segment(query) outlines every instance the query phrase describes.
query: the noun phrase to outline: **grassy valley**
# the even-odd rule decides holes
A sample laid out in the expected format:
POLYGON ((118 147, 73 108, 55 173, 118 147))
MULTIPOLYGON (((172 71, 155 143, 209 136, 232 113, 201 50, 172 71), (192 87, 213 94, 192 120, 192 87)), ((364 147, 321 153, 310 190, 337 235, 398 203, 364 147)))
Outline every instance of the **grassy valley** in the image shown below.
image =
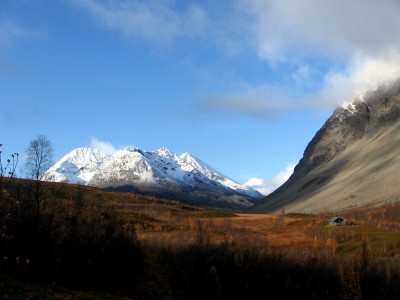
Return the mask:
POLYGON ((109 192, 85 186, 41 182, 39 203, 34 196, 35 182, 15 179, 11 181, 3 180, 0 191, 1 200, 0 269, 1 277, 0 294, 1 298, 18 299, 36 298, 43 299, 188 299, 221 299, 242 297, 252 299, 268 294, 272 297, 285 297, 300 296, 312 298, 355 299, 397 298, 400 292, 397 282, 400 277, 400 204, 394 203, 378 207, 367 207, 344 211, 340 213, 351 225, 337 227, 327 226, 328 221, 333 215, 328 212, 313 214, 251 214, 213 210, 186 205, 179 202, 141 195, 109 192))

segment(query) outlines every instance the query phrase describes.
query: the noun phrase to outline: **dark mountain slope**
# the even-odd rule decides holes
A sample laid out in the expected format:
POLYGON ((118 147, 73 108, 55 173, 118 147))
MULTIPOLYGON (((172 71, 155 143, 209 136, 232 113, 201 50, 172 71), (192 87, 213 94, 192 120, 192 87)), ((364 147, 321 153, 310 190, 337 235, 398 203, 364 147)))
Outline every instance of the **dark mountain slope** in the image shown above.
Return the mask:
POLYGON ((313 212, 324 210, 336 210, 368 204, 380 204, 400 199, 400 84, 398 82, 378 89, 365 95, 363 101, 357 99, 352 103, 342 107, 338 107, 333 114, 316 134, 305 150, 303 157, 299 162, 289 180, 259 204, 251 209, 255 212, 275 212, 284 208, 286 212, 291 211, 313 212))

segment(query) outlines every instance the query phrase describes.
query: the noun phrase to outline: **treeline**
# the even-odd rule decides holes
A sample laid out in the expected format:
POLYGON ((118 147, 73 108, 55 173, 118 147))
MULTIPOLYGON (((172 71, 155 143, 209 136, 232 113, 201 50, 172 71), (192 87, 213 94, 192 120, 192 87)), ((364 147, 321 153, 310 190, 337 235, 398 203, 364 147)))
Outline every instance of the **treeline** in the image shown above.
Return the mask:
MULTIPOLYGON (((334 256, 293 257, 272 251, 265 244, 253 244, 249 241, 225 240, 218 244, 213 244, 205 237, 202 223, 198 221, 197 243, 193 245, 170 247, 154 244, 145 245, 138 242, 134 225, 128 222, 115 210, 88 206, 83 188, 72 191, 54 189, 41 188, 37 197, 35 181, 13 180, 0 182, 0 274, 25 282, 39 282, 79 290, 103 291, 136 299, 250 299, 272 298, 347 299, 400 299, 400 273, 397 267, 383 266, 369 257, 367 245, 363 244, 361 255, 351 261, 341 261, 334 256)), ((0 286, 0 298, 11 297, 0 286)))

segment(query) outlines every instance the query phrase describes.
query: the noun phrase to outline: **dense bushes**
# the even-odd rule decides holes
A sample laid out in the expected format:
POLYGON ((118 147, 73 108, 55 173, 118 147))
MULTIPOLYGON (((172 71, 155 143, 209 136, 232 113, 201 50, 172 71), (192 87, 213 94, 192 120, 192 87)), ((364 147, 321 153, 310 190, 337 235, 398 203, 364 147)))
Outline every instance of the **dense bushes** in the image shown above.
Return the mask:
POLYGON ((0 193, 0 272, 7 275, 26 280, 31 280, 60 283, 70 287, 82 289, 99 289, 126 293, 134 287, 134 281, 142 269, 142 253, 133 228, 127 227, 117 213, 112 211, 99 210, 85 205, 81 195, 76 195, 67 200, 57 197, 57 191, 50 193, 42 193, 40 201, 40 209, 32 205, 32 200, 30 196, 32 186, 31 182, 15 180, 4 186, 0 193))
POLYGON ((398 284, 400 274, 398 268, 389 269, 377 263, 368 262, 367 266, 361 259, 354 261, 343 261, 333 258, 319 258, 313 257, 302 260, 271 252, 259 246, 245 246, 222 244, 203 247, 197 246, 188 246, 177 249, 162 247, 155 249, 153 263, 146 266, 147 274, 144 278, 145 282, 137 295, 144 299, 291 299, 295 298, 304 299, 398 299, 400 295, 400 288, 398 284))
POLYGON ((340 297, 340 279, 336 276, 334 267, 318 260, 309 261, 306 263, 294 262, 280 255, 276 255, 266 252, 262 249, 254 247, 237 249, 225 244, 203 248, 195 246, 178 249, 164 249, 159 251, 157 258, 165 290, 159 292, 156 298, 175 299, 232 299, 291 298, 298 297, 303 298, 334 299, 340 297))

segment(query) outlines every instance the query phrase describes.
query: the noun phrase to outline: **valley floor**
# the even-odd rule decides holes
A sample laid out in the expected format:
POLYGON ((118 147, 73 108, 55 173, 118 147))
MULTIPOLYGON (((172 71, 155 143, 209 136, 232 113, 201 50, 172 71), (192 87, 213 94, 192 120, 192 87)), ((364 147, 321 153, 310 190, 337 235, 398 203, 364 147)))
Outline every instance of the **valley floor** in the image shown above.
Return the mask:
POLYGON ((343 212, 342 216, 346 218, 349 225, 341 226, 329 226, 328 221, 334 215, 327 212, 314 215, 298 214, 236 214, 225 217, 213 217, 211 212, 207 217, 201 214, 178 218, 169 216, 159 217, 156 224, 146 229, 137 224, 138 239, 145 244, 158 244, 175 247, 189 245, 195 245, 200 242, 210 244, 230 243, 236 245, 260 245, 274 251, 302 257, 317 256, 328 256, 354 259, 361 256, 363 243, 367 244, 369 253, 371 257, 386 259, 400 264, 400 221, 396 219, 400 204, 391 204, 377 208, 356 209, 343 212))
POLYGON ((111 297, 141 299, 222 299, 239 297, 253 299, 267 293, 273 297, 293 297, 343 299, 391 299, 400 297, 400 202, 378 207, 362 208, 341 212, 341 216, 347 220, 349 225, 334 227, 328 225, 328 221, 333 215, 328 212, 310 215, 302 214, 244 214, 198 208, 173 201, 138 195, 107 192, 94 188, 52 184, 44 185, 39 210, 33 206, 30 182, 15 181, 0 188, 0 221, 2 225, 0 239, 0 298, 23 299, 34 297, 43 299, 75 299, 107 299, 111 297))

